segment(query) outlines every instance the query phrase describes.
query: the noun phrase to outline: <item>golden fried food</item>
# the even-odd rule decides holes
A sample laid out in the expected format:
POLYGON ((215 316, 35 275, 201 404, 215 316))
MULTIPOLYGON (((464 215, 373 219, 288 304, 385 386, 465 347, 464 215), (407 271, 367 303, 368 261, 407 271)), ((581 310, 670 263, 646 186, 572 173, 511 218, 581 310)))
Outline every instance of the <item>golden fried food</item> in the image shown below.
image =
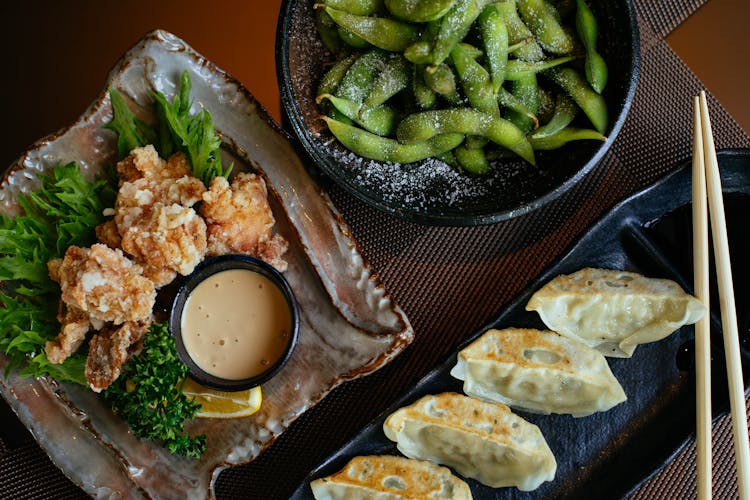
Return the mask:
MULTIPOLYGON (((176 273, 188 275, 206 254, 206 224, 190 206, 200 200, 205 188, 201 181, 189 175, 189 166, 183 154, 179 153, 165 161, 160 158, 152 146, 134 149, 129 156, 118 164, 118 172, 124 180, 120 187, 115 206, 115 225, 120 236, 122 249, 147 269, 147 276, 153 277, 158 287, 171 281, 176 273)), ((108 233, 102 228, 102 237, 108 237, 108 233)))
POLYGON ((137 222, 121 231, 123 250, 145 264, 152 268, 175 271, 183 275, 188 275, 206 254, 206 225, 192 208, 187 208, 177 204, 167 205, 157 203, 142 217, 138 218, 137 222))
POLYGON ((118 327, 106 327, 97 334, 93 336, 89 342, 89 350, 85 370, 85 375, 91 389, 96 392, 106 389, 118 377, 123 366, 131 356, 140 350, 141 340, 150 326, 150 320, 137 322, 127 322, 118 327))
POLYGON ((116 225, 115 221, 111 219, 95 227, 96 236, 98 241, 114 249, 121 248, 122 240, 116 225))
POLYGON ((150 318, 156 295, 153 283, 142 276, 142 269, 123 255, 122 251, 110 248, 102 244, 95 244, 89 249, 73 246, 69 247, 62 261, 52 261, 48 266, 52 278, 60 283, 62 294, 62 300, 70 310, 77 309, 88 315, 90 321, 111 322, 118 324, 130 321, 140 321, 150 318))
POLYGON ((203 194, 203 203, 198 210, 205 219, 208 227, 208 255, 221 255, 231 253, 243 253, 261 258, 283 272, 287 267, 287 263, 282 258, 288 247, 287 241, 279 235, 271 235, 275 221, 267 199, 267 190, 263 179, 254 174, 239 173, 230 185, 224 177, 216 177, 212 180, 209 190, 203 194))
MULTIPOLYGON (((88 314, 75 307, 69 307, 61 303, 57 319, 62 325, 61 330, 54 341, 47 341, 45 345, 45 353, 48 359, 51 363, 60 364, 78 349, 82 344, 88 332, 92 327, 88 314)), ((58 258, 57 263, 63 263, 58 258)))

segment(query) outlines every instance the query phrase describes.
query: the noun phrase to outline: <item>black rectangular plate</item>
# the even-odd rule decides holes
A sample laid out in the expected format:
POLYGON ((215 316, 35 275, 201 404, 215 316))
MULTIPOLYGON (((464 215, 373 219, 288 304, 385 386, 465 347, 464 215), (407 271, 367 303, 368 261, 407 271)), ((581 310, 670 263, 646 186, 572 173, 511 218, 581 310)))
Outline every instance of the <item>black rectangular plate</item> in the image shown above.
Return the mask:
MULTIPOLYGON (((628 400, 609 411, 582 418, 560 415, 544 416, 517 412, 539 427, 558 461, 556 479, 527 494, 514 488, 492 489, 472 480, 468 480, 475 499, 592 498, 613 498, 625 496, 662 467, 686 444, 695 427, 693 327, 684 327, 663 341, 640 346, 631 359, 609 359, 612 370, 627 394, 628 400)), ((691 169, 688 163, 669 176, 624 201, 598 222, 566 254, 547 270, 522 294, 485 327, 473 334, 461 348, 490 328, 523 327, 543 328, 536 313, 527 312, 524 307, 532 294, 556 275, 573 273, 586 266, 633 271, 649 276, 675 280, 687 290, 692 290, 691 169)), ((719 153, 733 268, 745 387, 750 379, 750 292, 746 284, 750 278, 750 236, 745 228, 750 208, 750 150, 726 150, 719 153)), ((373 454, 398 454, 396 447, 383 435, 382 424, 389 414, 425 395, 449 391, 461 392, 461 383, 448 374, 457 361, 455 352, 425 377, 411 390, 311 473, 293 494, 294 499, 312 499, 309 481, 338 472, 353 456, 373 454)), ((715 418, 727 412, 728 404, 723 348, 718 310, 712 306, 713 409, 715 418)), ((719 304, 713 289, 712 304, 719 304)))

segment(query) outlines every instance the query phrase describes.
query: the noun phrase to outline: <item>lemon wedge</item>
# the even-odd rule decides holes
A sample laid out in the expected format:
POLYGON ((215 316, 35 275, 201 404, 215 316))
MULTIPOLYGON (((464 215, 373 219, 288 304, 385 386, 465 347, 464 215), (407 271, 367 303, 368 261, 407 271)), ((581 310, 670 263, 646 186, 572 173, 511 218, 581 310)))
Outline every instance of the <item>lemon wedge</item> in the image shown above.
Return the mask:
POLYGON ((195 416, 201 418, 220 418, 224 419, 245 417, 253 414, 259 410, 262 400, 262 395, 260 385, 244 391, 232 392, 224 392, 215 390, 202 386, 188 377, 183 384, 183 392, 188 398, 193 398, 201 405, 201 409, 195 416))

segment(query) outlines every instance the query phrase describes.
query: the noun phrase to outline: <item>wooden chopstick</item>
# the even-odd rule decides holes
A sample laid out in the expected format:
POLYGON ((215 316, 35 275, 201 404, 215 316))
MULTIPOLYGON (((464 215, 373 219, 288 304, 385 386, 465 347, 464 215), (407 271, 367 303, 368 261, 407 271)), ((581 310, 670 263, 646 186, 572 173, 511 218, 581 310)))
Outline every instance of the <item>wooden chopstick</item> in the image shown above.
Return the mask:
POLYGON ((744 395, 744 387, 740 356, 736 310, 730 264, 729 251, 720 177, 705 92, 700 93, 701 118, 704 156, 706 171, 707 188, 718 283, 725 355, 727 368, 735 453, 738 475, 739 495, 742 500, 750 500, 750 446, 748 436, 748 427, 744 395))
MULTIPOLYGON (((711 394, 710 347, 710 316, 707 314, 695 324, 696 388, 696 411, 697 419, 696 436, 697 458, 697 500, 707 500, 712 498, 712 432, 711 394)), ((694 132, 692 178, 693 261, 694 271, 694 294, 710 312, 709 291, 708 285, 709 275, 708 227, 703 132, 699 96, 694 97, 694 132)))

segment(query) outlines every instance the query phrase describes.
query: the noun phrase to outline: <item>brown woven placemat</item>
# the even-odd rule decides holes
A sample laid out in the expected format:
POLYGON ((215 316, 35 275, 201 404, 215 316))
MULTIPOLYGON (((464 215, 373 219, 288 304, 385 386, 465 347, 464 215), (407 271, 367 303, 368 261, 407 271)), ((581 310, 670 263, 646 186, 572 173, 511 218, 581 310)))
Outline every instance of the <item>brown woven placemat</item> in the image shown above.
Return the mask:
MULTIPOLYGON (((308 473, 442 360, 461 340, 488 321, 608 209, 628 195, 658 179, 688 159, 691 152, 691 97, 700 90, 702 84, 663 40, 706 0, 635 0, 641 32, 642 67, 633 107, 616 143, 598 167, 570 192, 550 205, 521 218, 479 228, 431 228, 408 223, 376 211, 336 188, 329 188, 333 200, 349 222, 362 251, 413 323, 417 335, 414 344, 385 368, 368 377, 340 387, 294 423, 263 456, 251 464, 223 472, 215 487, 219 498, 286 498, 308 473)), ((19 423, 18 439, 11 443, 0 442, 0 498, 77 498, 86 496, 62 476, 19 423)), ((676 459, 641 488, 634 498, 689 498, 695 496, 695 448, 691 442, 676 459)), ((714 497, 731 498, 737 495, 729 418, 722 418, 714 428, 714 497)), ((716 100, 709 99, 717 147, 749 147, 750 139, 716 100)))

